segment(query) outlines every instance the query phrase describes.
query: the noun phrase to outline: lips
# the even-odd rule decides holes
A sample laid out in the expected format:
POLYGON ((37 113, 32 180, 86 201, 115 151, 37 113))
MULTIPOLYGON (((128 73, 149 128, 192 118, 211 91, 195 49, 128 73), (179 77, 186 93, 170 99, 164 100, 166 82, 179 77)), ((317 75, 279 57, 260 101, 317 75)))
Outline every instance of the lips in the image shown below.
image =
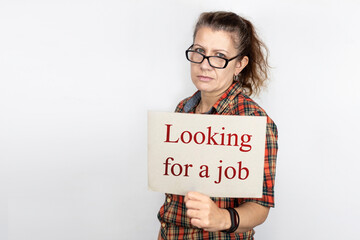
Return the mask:
POLYGON ((212 80, 213 78, 206 76, 201 75, 197 76, 200 81, 204 81, 207 82, 212 80))

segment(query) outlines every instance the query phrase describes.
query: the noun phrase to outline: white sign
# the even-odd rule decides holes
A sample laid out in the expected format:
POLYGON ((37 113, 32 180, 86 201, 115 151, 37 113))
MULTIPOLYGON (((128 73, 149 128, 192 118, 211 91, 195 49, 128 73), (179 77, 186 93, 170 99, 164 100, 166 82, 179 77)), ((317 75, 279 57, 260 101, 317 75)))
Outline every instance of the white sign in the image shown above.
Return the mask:
POLYGON ((214 197, 247 197, 258 198, 262 197, 266 126, 266 117, 254 116, 213 115, 157 112, 148 112, 148 182, 150 190, 181 195, 185 195, 189 191, 196 191, 214 197))

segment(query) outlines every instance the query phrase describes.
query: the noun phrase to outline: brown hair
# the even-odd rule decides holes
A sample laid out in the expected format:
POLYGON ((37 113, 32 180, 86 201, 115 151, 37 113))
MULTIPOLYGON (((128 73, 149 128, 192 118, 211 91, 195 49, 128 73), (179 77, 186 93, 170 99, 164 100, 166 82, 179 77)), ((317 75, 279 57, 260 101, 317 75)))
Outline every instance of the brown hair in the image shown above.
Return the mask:
POLYGON ((218 12, 205 12, 201 14, 195 27, 193 38, 195 38, 197 31, 202 27, 209 27, 214 30, 222 30, 231 33, 235 46, 238 50, 240 55, 240 59, 245 56, 249 57, 249 61, 247 65, 238 75, 240 83, 246 94, 250 95, 254 94, 258 94, 268 78, 269 73, 268 54, 268 50, 264 43, 259 38, 251 22, 232 12, 216 11, 218 12))

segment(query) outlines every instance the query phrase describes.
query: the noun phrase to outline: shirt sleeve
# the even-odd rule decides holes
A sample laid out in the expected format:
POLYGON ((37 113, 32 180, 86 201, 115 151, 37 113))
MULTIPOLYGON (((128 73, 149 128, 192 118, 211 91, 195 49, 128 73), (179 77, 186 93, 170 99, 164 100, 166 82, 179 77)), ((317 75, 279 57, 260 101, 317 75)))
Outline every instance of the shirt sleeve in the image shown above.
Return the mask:
MULTIPOLYGON (((274 187, 276 167, 276 161, 278 148, 278 144, 277 142, 278 138, 278 134, 277 127, 271 118, 267 117, 266 136, 265 145, 264 168, 263 196, 262 198, 251 198, 239 199, 239 204, 246 202, 255 202, 261 205, 268 207, 275 207, 274 196, 274 187)), ((266 113, 260 111, 256 111, 251 115, 256 116, 266 116, 266 113)))

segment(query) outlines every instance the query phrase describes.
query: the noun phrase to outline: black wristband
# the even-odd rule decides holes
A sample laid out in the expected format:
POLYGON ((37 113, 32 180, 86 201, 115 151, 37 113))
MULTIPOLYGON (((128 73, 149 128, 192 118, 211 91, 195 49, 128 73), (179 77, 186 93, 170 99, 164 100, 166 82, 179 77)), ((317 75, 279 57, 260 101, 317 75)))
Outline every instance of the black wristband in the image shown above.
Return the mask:
POLYGON ((240 217, 238 213, 234 208, 233 210, 236 216, 237 220, 236 221, 236 225, 234 231, 234 232, 238 229, 240 222, 240 217))
POLYGON ((232 233, 236 231, 238 227, 240 222, 240 218, 238 212, 233 208, 226 208, 230 215, 231 225, 229 229, 221 231, 227 233, 232 233))

